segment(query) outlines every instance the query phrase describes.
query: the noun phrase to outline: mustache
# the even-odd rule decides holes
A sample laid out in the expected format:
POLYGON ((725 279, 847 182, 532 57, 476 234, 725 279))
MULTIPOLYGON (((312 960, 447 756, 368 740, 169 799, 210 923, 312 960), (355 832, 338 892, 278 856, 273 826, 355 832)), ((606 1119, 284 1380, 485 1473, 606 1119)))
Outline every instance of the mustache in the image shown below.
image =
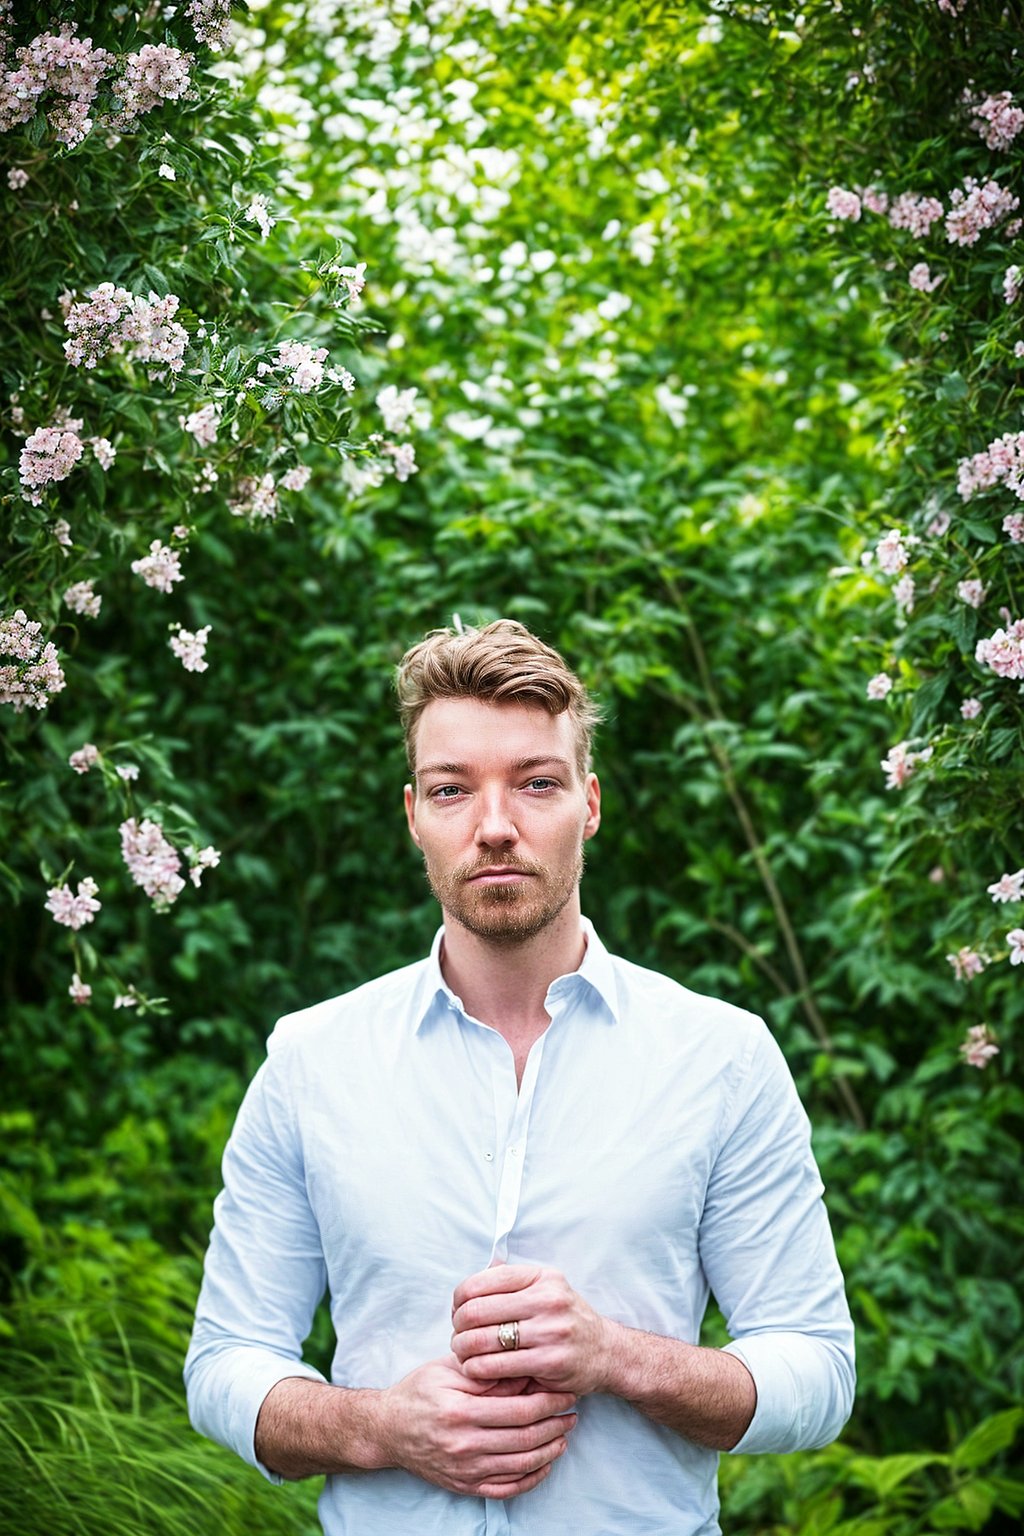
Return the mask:
POLYGON ((543 876, 546 872, 544 867, 506 854, 498 857, 481 858, 473 863, 460 866, 456 871, 456 878, 467 882, 479 874, 497 868, 512 870, 526 875, 543 876))

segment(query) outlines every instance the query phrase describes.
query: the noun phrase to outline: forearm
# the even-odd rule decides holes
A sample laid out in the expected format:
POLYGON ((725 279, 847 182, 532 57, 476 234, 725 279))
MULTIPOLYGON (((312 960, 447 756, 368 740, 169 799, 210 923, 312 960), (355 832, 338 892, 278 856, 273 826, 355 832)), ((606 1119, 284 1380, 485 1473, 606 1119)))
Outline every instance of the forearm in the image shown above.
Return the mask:
POLYGON ((318 1475, 377 1469, 385 1465, 380 1391, 343 1388, 292 1376, 277 1383, 264 1399, 256 1423, 254 1442, 257 1459, 271 1471, 289 1480, 318 1475))
POLYGON ((730 1450, 741 1439, 752 1419, 758 1398, 753 1378, 743 1362, 717 1349, 696 1346, 607 1321, 602 1389, 627 1401, 645 1415, 699 1445, 720 1451, 730 1450))

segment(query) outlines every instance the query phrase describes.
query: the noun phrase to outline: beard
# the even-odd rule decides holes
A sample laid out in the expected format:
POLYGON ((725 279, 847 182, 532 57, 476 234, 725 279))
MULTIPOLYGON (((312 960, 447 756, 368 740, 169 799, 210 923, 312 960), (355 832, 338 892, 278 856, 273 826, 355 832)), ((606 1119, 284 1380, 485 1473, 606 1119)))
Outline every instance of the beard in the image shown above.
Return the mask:
POLYGON ((496 864, 495 856, 449 870, 436 870, 425 864, 426 877, 433 893, 444 911, 477 937, 502 946, 515 946, 533 938, 555 920, 565 907, 580 883, 584 867, 582 844, 571 863, 556 868, 530 863, 504 853, 500 858, 501 867, 520 871, 528 877, 527 881, 511 884, 477 885, 471 883, 473 876, 496 864))

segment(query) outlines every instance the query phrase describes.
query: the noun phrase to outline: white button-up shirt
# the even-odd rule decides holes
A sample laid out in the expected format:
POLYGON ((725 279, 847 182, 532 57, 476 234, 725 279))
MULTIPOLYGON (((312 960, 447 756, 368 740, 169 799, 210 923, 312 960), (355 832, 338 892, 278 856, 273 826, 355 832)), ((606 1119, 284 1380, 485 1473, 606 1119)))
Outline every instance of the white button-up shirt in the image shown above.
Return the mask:
MULTIPOLYGON (((495 1259, 553 1265, 595 1309, 628 1326, 696 1343, 710 1289, 724 1314, 735 1353, 757 1384, 757 1410, 736 1451, 783 1451, 822 1445, 836 1436, 849 1414, 854 1389, 853 1334, 803 1110, 783 1058, 762 1020, 608 954, 587 923, 583 965, 552 983, 545 1002, 552 1023, 533 1046, 518 1090, 511 1049, 497 1032, 469 1016, 441 976, 438 936, 429 958, 279 1022, 232 1131, 185 1373, 195 1427, 253 1462, 255 1421, 267 1391, 287 1376, 323 1377, 300 1359, 315 1309, 326 1287, 337 1339, 330 1380, 348 1388, 384 1388, 427 1360, 449 1354, 453 1287, 495 1259)), ((716 1453, 693 1444, 612 1395, 582 1398, 567 1450, 538 1488, 506 1502, 451 1494, 399 1469, 328 1476, 319 1509, 326 1536, 560 1536, 699 1536, 717 1531, 716 1453)))

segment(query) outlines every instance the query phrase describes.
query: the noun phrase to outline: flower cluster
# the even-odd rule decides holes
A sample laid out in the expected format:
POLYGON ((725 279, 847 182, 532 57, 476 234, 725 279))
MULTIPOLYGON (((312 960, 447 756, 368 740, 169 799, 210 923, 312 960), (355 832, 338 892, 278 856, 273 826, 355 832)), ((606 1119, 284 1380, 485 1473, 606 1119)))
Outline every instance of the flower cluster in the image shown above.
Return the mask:
POLYGON ((77 774, 84 774, 99 761, 100 753, 93 743, 85 743, 82 747, 71 753, 68 760, 71 767, 77 774))
POLYGON ((171 593, 174 584, 184 579, 180 566, 180 556, 178 552, 159 540, 152 540, 149 554, 130 563, 132 572, 140 576, 147 586, 165 593, 171 593))
POLYGON ((1011 874, 1006 872, 995 882, 987 887, 987 892, 995 903, 1015 903, 1024 900, 1024 867, 1011 874))
POLYGON ((1002 531, 1007 534, 1012 543, 1024 543, 1024 512, 1015 512, 1005 515, 1001 525, 1002 531))
POLYGON ((180 418, 180 423, 185 431, 191 434, 200 447, 210 446, 216 442, 220 419, 220 413, 216 404, 209 403, 198 408, 186 417, 180 418))
POLYGON ((219 51, 228 46, 230 35, 230 12, 231 0, 189 0, 184 11, 191 24, 198 42, 205 44, 215 51, 219 51))
POLYGON ((181 859, 176 849, 164 836, 162 829, 157 823, 147 820, 140 822, 133 818, 122 823, 119 829, 123 859, 135 883, 143 889, 158 911, 167 910, 185 887, 185 882, 178 872, 181 866, 181 859))
POLYGON ((174 319, 181 301, 174 293, 162 298, 152 291, 145 300, 107 281, 89 292, 87 300, 68 304, 65 322, 69 335, 64 344, 65 355, 73 365, 92 369, 100 359, 110 353, 124 353, 130 360, 148 364, 151 378, 163 379, 167 369, 176 374, 183 368, 188 336, 183 326, 174 319))
POLYGON ((263 194, 257 193, 252 197, 244 215, 247 221, 256 223, 260 230, 262 239, 266 239, 276 222, 269 210, 268 198, 263 194))
POLYGON ((192 56, 168 44, 146 44, 138 52, 125 55, 121 62, 120 74, 115 85, 115 93, 121 102, 121 111, 112 118, 109 126, 119 129, 130 126, 140 116, 152 110, 164 101, 179 100, 188 93, 190 82, 190 72, 195 62, 192 56))
POLYGON ((1024 127, 1024 111, 1015 106, 1010 91, 1003 91, 980 99, 972 98, 970 91, 965 91, 963 99, 971 114, 971 126, 983 139, 989 149, 998 151, 1007 150, 1024 127))
POLYGON ((168 642, 173 653, 179 658, 185 670, 192 672, 205 672, 209 667, 204 657, 211 626, 207 624, 193 633, 179 626, 174 627, 168 642))
POLYGON ((986 1024, 969 1026, 967 1033, 967 1038, 959 1048, 965 1059, 966 1064, 981 1069, 985 1067, 990 1059, 999 1052, 999 1048, 994 1042, 986 1024))
POLYGON ((958 489, 963 501, 970 500, 976 493, 1003 483, 1024 501, 1024 432, 1008 432, 988 444, 987 448, 958 463, 958 489))
POLYGON ((92 988, 89 984, 82 981, 77 972, 75 972, 68 990, 69 995, 74 1003, 81 1005, 86 1004, 92 999, 92 988))
POLYGON ((32 120, 42 97, 48 94, 57 97, 47 112, 48 123, 58 141, 71 148, 81 143, 93 126, 90 110, 102 80, 114 66, 114 56, 105 49, 93 48, 91 40, 78 38, 76 24, 63 26, 59 33, 41 34, 15 53, 16 69, 4 70, 0 78, 0 133, 32 120))
POLYGON ((987 666, 1000 677, 1016 680, 1024 679, 1024 619, 1017 619, 995 631, 990 637, 978 640, 975 651, 975 660, 987 666))
POLYGON ((298 465, 292 467, 283 474, 279 482, 279 488, 288 491, 297 492, 303 490, 310 480, 312 472, 307 465, 298 465))
POLYGON ((390 433, 401 433, 408 430, 410 423, 417 426, 425 424, 416 404, 417 388, 411 388, 400 392, 395 385, 389 385, 376 395, 376 404, 383 418, 385 430, 390 433))
POLYGON ((933 224, 943 217, 944 210, 941 202, 933 197, 906 191, 891 201, 887 209, 889 223, 892 228, 905 230, 915 237, 922 238, 928 235, 933 224))
POLYGON ((866 695, 869 699, 877 701, 886 698, 893 686, 891 677, 886 672, 881 672, 872 677, 866 685, 866 695))
POLYGON ((918 752, 908 750, 908 744, 905 740, 891 747, 885 759, 880 764, 886 776, 885 789, 903 788, 910 778, 919 763, 928 761, 932 757, 933 749, 928 747, 918 752))
POLYGON ((956 589, 958 598, 968 605, 976 609, 981 606, 986 595, 986 590, 982 582, 976 579, 969 579, 958 582, 956 589))
POLYGON ((980 184, 973 177, 967 177, 962 188, 954 189, 950 196, 950 208, 945 221, 947 240, 961 246, 969 246, 976 243, 982 232, 997 225, 1019 206, 1019 199, 993 180, 980 184))
POLYGON ((890 575, 897 574, 905 568, 909 559, 909 553, 901 532, 896 529, 890 529, 877 544, 875 553, 883 572, 890 575))
POLYGON ((943 282, 942 274, 932 275, 928 264, 924 262, 918 262, 912 267, 908 275, 908 280, 911 287, 920 292, 931 293, 943 282))
POLYGON ((978 952, 967 946, 963 946, 955 953, 946 954, 946 959, 953 968, 955 976, 958 981, 967 982, 973 977, 981 974, 986 964, 985 958, 978 952))
POLYGON ((10 656, 15 658, 14 662, 0 665, 0 704, 10 704, 17 713, 28 707, 43 709, 53 696, 65 687, 65 680, 53 642, 42 643, 39 637, 42 624, 28 620, 24 610, 18 608, 10 618, 0 620, 0 657, 10 656))
POLYGON ((95 618, 99 616, 102 602, 102 597, 94 592, 94 580, 85 580, 68 587, 63 594, 63 601, 72 611, 86 617, 95 618))
POLYGON ((400 482, 406 482, 411 474, 419 472, 415 460, 415 451, 413 445, 409 443, 386 443, 381 446, 381 452, 389 456, 392 460, 395 479, 400 482))
POLYGON ((81 420, 68 421, 62 424, 38 428, 28 437, 22 447, 19 462, 19 474, 25 499, 37 506, 43 501, 39 487, 64 480, 83 456, 84 446, 79 434, 82 424, 81 420))
POLYGON ((827 194, 826 205, 829 213, 838 218, 851 221, 859 221, 862 209, 861 200, 857 193, 842 188, 834 185, 827 194))
POLYGON ((63 884, 49 889, 45 906, 57 922, 76 931, 94 920, 95 915, 101 908, 101 903, 97 900, 98 886, 94 880, 88 877, 78 883, 77 894, 73 894, 69 885, 63 884))
POLYGON ((291 370, 290 384, 301 393, 308 393, 319 387, 324 378, 324 363, 328 355, 328 349, 323 347, 315 349, 306 343, 286 339, 278 344, 278 364, 291 370))
POLYGON ((197 848, 193 845, 188 845, 185 851, 190 863, 190 879, 195 887, 199 888, 203 873, 208 869, 215 868, 219 865, 221 856, 218 850, 212 846, 201 849, 197 848))
POLYGON ((274 520, 279 510, 277 487, 271 472, 260 476, 244 476, 238 481, 233 496, 228 499, 229 509, 234 516, 245 517, 252 521, 274 520))

